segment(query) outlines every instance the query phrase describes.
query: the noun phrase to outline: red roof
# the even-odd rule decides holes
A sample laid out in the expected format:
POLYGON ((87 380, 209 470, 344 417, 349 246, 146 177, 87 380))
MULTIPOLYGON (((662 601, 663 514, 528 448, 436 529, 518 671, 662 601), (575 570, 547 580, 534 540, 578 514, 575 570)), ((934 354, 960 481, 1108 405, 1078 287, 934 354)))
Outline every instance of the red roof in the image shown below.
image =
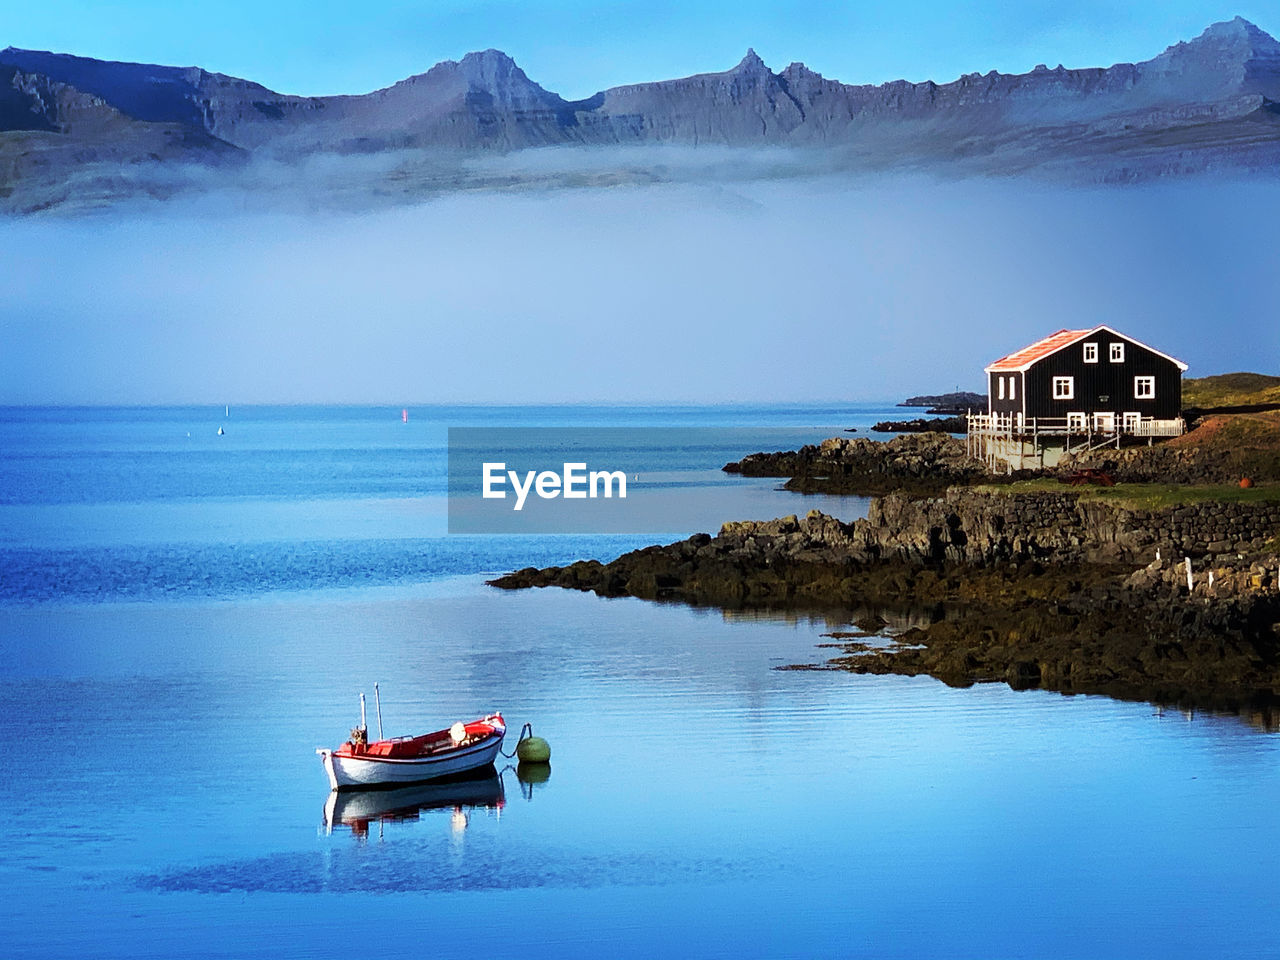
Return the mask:
POLYGON ((995 361, 986 368, 986 372, 1021 370, 1092 332, 1092 329, 1078 330, 1062 329, 1043 339, 995 361))

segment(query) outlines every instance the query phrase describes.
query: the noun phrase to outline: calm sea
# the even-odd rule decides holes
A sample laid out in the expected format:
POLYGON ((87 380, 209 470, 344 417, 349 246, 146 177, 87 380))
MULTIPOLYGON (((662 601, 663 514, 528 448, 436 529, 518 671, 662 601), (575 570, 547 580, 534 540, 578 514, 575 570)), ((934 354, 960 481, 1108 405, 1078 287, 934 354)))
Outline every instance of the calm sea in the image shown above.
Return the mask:
POLYGON ((671 445, 669 490, 711 530, 724 520, 824 509, 850 520, 866 511, 860 498, 803 498, 717 468, 755 449, 785 449, 901 412, 891 408, 411 408, 407 425, 394 408, 13 409, 0 411, 0 737, 11 747, 0 789, 12 826, 0 849, 0 956, 7 957, 880 957, 1275 957, 1280 931, 1272 886, 1280 864, 1280 826, 1270 801, 1280 786, 1280 740, 1235 717, 1187 715, 1138 704, 985 685, 955 690, 930 679, 780 671, 777 665, 820 662, 835 619, 746 615, 549 590, 506 593, 484 586, 485 577, 515 567, 613 555, 654 539, 617 536, 445 536, 445 427, 467 425, 716 427, 717 441, 671 445), (500 707, 514 730, 527 721, 553 745, 549 779, 525 783, 508 767, 488 780, 332 806, 314 747, 341 742, 378 680, 387 735, 420 732, 500 707))

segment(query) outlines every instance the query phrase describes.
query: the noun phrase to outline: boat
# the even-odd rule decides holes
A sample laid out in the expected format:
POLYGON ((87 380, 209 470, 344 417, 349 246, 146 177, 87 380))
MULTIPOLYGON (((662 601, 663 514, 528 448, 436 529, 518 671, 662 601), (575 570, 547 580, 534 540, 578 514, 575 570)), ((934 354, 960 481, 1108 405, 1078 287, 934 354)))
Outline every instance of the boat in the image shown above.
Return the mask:
POLYGON ((370 743, 365 722, 365 699, 361 693, 361 725, 351 730, 351 737, 337 749, 318 748, 316 752, 321 758, 333 790, 397 787, 450 777, 491 766, 501 747, 507 725, 499 712, 469 722, 458 722, 445 729, 417 736, 381 739, 381 721, 380 698, 378 703, 379 739, 370 743))
POLYGON ((337 827, 347 827, 357 836, 366 836, 372 824, 394 823, 417 820, 422 812, 448 810, 456 813, 479 809, 499 812, 506 804, 502 780, 494 769, 484 771, 472 771, 459 776, 421 784, 384 790, 363 790, 331 791, 325 804, 324 819, 326 830, 331 834, 337 827))

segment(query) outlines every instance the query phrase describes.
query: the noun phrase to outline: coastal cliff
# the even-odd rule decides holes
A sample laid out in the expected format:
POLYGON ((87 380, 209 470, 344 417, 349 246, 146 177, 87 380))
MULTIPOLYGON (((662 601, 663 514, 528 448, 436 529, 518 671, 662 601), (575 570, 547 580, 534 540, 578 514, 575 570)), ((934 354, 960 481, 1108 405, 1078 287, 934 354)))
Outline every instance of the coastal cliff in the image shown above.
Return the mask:
POLYGON ((953 489, 936 498, 916 499, 896 494, 874 500, 869 517, 847 524, 815 511, 771 521, 726 524, 715 538, 704 533, 674 544, 644 548, 606 564, 590 561, 542 570, 526 568, 492 582, 499 587, 559 586, 611 595, 729 607, 800 607, 844 610, 871 629, 852 637, 832 667, 867 673, 928 673, 955 685, 991 679, 1068 691, 1223 704, 1280 692, 1280 553, 1280 489, 1255 490, 1238 502, 1219 496, 1158 503, 1103 493, 1009 488, 953 489), (904 610, 923 611, 929 623, 886 640, 878 636, 877 615, 904 610), (1185 558, 1192 559, 1193 590, 1187 591, 1185 558))

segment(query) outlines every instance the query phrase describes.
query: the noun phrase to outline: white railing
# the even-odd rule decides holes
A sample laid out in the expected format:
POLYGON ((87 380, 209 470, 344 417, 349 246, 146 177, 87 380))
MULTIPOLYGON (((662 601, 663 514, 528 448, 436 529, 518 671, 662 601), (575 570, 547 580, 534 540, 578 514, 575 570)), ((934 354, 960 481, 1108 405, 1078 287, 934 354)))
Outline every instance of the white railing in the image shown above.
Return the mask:
POLYGON ((1185 433, 1185 423, 1181 418, 1166 420, 1151 418, 1124 418, 1117 416, 1098 419, 1088 416, 1081 418, 1022 418, 1010 415, 968 414, 969 434, 1003 437, 1118 435, 1141 437, 1176 437, 1185 433))
POLYGON ((1145 419, 1137 424, 1132 432, 1134 436, 1145 437, 1174 437, 1181 436, 1185 431, 1185 422, 1180 418, 1169 420, 1145 419))

